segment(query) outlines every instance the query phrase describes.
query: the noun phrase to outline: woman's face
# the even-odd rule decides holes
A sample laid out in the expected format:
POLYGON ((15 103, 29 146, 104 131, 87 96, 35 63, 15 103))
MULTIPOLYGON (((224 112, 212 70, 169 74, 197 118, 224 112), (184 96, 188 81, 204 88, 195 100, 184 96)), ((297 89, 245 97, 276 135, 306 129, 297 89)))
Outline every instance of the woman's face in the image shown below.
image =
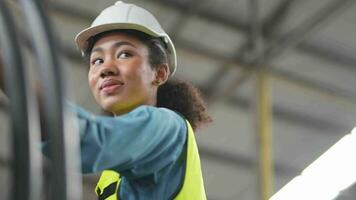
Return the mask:
POLYGON ((156 105, 156 100, 157 87, 154 83, 155 77, 155 70, 152 69, 149 63, 149 53, 147 48, 142 42, 135 38, 121 33, 110 33, 105 35, 95 43, 90 56, 90 67, 88 75, 89 86, 96 100, 103 109, 118 115, 126 113, 140 105, 156 105))

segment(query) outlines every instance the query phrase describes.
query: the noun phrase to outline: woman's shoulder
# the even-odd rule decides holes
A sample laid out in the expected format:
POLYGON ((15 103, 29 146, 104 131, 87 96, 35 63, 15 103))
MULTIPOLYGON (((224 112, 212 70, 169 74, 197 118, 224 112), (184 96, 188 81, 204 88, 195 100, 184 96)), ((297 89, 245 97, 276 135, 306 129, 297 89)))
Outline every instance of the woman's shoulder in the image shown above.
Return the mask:
POLYGON ((180 131, 186 132, 187 128, 187 121, 184 117, 184 116, 177 112, 167 108, 161 107, 157 107, 145 105, 143 105, 136 108, 130 112, 127 116, 123 116, 123 117, 134 118, 139 118, 143 119, 140 121, 146 121, 148 126, 148 124, 155 124, 155 126, 160 127, 169 127, 177 129, 177 128, 182 130, 180 131))
POLYGON ((135 115, 139 114, 141 115, 145 113, 148 115, 152 115, 154 116, 156 115, 160 117, 172 117, 185 121, 185 120, 184 116, 179 113, 168 108, 162 107, 158 107, 147 105, 141 105, 130 112, 130 114, 135 115))

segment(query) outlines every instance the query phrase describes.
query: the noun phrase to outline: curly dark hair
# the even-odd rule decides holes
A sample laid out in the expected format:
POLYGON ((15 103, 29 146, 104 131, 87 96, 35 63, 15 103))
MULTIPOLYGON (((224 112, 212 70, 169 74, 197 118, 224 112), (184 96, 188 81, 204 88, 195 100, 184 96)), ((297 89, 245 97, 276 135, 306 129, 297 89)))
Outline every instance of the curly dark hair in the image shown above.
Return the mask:
POLYGON ((194 131, 195 130, 203 125, 212 121, 211 117, 207 114, 207 106, 198 89, 193 86, 187 82, 177 79, 173 79, 168 81, 162 85, 158 88, 157 101, 157 107, 163 107, 168 108, 177 112, 184 116, 191 124, 194 131))
MULTIPOLYGON (((189 121, 194 131, 213 120, 211 118, 208 114, 206 104, 199 90, 187 82, 176 79, 169 79, 165 84, 159 86, 157 94, 157 107, 162 107, 170 109, 180 114, 189 121)), ((152 68, 154 69, 162 64, 168 64, 169 52, 166 45, 161 38, 155 38, 139 31, 127 29, 113 30, 101 33, 92 37, 88 41, 89 44, 87 50, 84 52, 84 56, 87 62, 89 62, 91 51, 96 41, 103 37, 105 35, 112 32, 117 32, 131 36, 136 38, 142 42, 147 46, 149 53, 149 62, 152 68)))

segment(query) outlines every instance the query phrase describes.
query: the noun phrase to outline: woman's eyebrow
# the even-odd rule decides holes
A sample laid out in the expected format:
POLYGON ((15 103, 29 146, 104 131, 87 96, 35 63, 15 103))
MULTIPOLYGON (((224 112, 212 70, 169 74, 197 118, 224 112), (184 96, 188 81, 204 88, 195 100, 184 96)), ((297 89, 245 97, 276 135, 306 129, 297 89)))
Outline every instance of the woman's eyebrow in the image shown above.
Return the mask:
MULTIPOLYGON (((120 46, 127 45, 137 48, 136 46, 129 42, 123 41, 119 41, 121 42, 117 42, 112 45, 111 48, 119 48, 120 46)), ((92 49, 91 53, 96 52, 101 52, 104 50, 100 47, 95 47, 97 48, 93 48, 93 51, 92 49)))
POLYGON ((112 48, 117 48, 124 45, 128 45, 134 47, 135 48, 137 47, 133 44, 129 42, 125 41, 120 41, 122 42, 118 42, 112 45, 112 48))

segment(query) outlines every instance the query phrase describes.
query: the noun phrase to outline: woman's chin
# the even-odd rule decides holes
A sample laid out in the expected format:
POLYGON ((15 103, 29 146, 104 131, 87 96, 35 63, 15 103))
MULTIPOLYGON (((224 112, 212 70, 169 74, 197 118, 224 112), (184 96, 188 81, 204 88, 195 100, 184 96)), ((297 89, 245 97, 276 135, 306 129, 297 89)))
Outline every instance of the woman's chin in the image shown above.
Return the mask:
POLYGON ((104 109, 108 111, 110 111, 114 109, 115 108, 120 107, 122 103, 121 104, 122 100, 116 96, 109 96, 107 97, 101 98, 98 102, 101 106, 104 109))
POLYGON ((102 105, 102 108, 106 111, 112 113, 116 115, 121 115, 131 111, 132 109, 128 106, 122 105, 121 103, 119 104, 116 102, 117 103, 107 104, 102 105))

